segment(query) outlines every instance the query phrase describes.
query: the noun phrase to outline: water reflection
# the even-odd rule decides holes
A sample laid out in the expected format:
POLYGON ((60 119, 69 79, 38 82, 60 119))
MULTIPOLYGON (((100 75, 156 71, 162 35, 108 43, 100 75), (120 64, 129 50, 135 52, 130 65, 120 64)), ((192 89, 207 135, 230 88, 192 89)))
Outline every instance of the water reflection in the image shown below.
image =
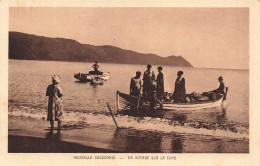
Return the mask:
POLYGON ((216 141, 216 143, 214 151, 216 153, 220 153, 225 151, 225 143, 223 139, 218 139, 220 140, 216 141))
POLYGON ((164 135, 166 134, 150 131, 142 131, 130 129, 118 129, 120 130, 116 130, 110 144, 111 148, 122 151, 122 152, 133 153, 174 153, 179 153, 183 152, 183 147, 184 147, 183 143, 185 139, 183 136, 172 134, 164 135))
POLYGON ((219 124, 227 123, 226 110, 225 111, 223 108, 222 113, 220 113, 220 114, 216 116, 216 122, 219 124))
POLYGON ((91 86, 95 88, 93 89, 97 89, 99 86, 103 86, 103 84, 100 84, 90 83, 91 86))
POLYGON ((59 130, 58 129, 56 133, 53 132, 55 131, 51 129, 50 131, 46 133, 46 139, 52 143, 57 141, 61 141, 61 131, 59 130))
POLYGON ((172 142, 172 151, 171 152, 175 153, 179 153, 183 152, 183 147, 184 147, 183 143, 184 141, 184 137, 179 136, 177 137, 172 142))

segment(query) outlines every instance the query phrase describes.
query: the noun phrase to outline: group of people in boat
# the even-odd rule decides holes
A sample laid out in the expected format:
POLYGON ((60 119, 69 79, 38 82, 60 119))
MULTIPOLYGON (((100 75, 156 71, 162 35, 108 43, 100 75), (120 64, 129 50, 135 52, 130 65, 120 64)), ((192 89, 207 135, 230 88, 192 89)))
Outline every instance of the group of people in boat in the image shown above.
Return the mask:
MULTIPOLYGON (((136 72, 136 76, 132 78, 131 77, 130 86, 130 95, 137 96, 138 96, 149 99, 150 101, 150 105, 151 109, 155 109, 155 108, 158 102, 161 106, 161 104, 164 99, 164 93, 165 95, 164 88, 164 76, 162 72, 163 69, 161 65, 156 69, 158 69, 158 73, 157 78, 155 75, 150 64, 147 65, 147 69, 143 74, 143 78, 141 79, 142 72, 138 71, 136 72)), ((184 103, 188 102, 186 94, 185 82, 185 78, 183 76, 184 72, 182 71, 178 71, 177 73, 177 77, 175 83, 175 87, 172 96, 170 96, 172 100, 176 103, 184 103)), ((225 92, 225 85, 223 81, 223 77, 221 75, 218 79, 220 83, 219 87, 216 89, 212 91, 212 92, 224 94, 225 92)))

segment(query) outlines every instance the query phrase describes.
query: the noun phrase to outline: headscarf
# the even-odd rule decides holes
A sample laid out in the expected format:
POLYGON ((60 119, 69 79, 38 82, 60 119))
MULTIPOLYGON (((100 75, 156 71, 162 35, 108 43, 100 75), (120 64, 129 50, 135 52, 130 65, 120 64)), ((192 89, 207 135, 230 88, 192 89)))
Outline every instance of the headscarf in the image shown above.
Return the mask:
POLYGON ((52 82, 56 84, 59 84, 61 81, 61 76, 59 75, 53 75, 52 78, 52 82))

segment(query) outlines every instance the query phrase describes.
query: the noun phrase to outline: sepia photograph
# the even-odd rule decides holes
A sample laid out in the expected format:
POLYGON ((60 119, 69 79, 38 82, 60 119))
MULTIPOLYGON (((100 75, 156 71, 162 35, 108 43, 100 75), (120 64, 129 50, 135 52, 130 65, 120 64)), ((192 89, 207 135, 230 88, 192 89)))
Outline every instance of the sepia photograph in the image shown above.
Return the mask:
POLYGON ((153 0, 119 0, 103 1, 81 0, 77 1, 67 0, 18 0, 0 0, 0 153, 0 161, 5 165, 11 166, 45 165, 82 166, 111 165, 115 166, 132 165, 165 165, 187 166, 194 165, 217 166, 260 166, 260 132, 259 128, 260 106, 260 66, 260 0, 218 0, 214 1, 168 0, 163 1, 153 0))
POLYGON ((8 58, 8 153, 244 153, 249 154, 249 31, 249 8, 210 8, 118 7, 110 7, 104 8, 92 7, 9 7, 8 58))

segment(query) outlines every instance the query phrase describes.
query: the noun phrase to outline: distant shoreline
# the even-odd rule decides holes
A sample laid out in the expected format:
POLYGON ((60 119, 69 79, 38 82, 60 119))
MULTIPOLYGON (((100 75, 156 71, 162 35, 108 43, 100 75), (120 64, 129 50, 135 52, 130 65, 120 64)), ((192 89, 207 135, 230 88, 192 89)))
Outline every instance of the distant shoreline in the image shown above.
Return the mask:
MULTIPOLYGON (((151 65, 158 66, 165 66, 172 67, 189 68, 200 69, 204 69, 215 70, 213 69, 222 70, 234 70, 245 71, 249 71, 249 69, 240 69, 224 68, 212 68, 196 67, 192 66, 194 67, 184 66, 177 66, 165 65, 157 64, 153 64, 151 65)), ((64 62, 81 63, 94 63, 94 61, 80 62, 82 61, 70 61, 54 60, 39 60, 23 59, 18 59, 8 58, 8 60, 26 61, 42 61, 49 62, 47 61, 52 62, 64 62)), ((120 63, 104 62, 99 62, 97 63, 104 64, 109 64, 126 65, 142 65, 146 66, 148 64, 136 64, 120 63)))
MULTIPOLYGON (((79 63, 93 63, 94 65, 95 61, 88 61, 84 62, 78 61, 72 61, 56 60, 45 60, 29 59, 18 59, 8 58, 8 60, 26 61, 38 61, 53 62, 64 62, 79 63)), ((140 65, 147 66, 147 64, 137 64, 125 63, 121 63, 105 62, 101 62, 97 61, 99 65, 100 64, 109 64, 124 65, 140 65)), ((196 68, 198 67, 188 66, 174 66, 170 65, 154 64, 150 64, 153 66, 164 66, 173 67, 188 68, 196 68)))

